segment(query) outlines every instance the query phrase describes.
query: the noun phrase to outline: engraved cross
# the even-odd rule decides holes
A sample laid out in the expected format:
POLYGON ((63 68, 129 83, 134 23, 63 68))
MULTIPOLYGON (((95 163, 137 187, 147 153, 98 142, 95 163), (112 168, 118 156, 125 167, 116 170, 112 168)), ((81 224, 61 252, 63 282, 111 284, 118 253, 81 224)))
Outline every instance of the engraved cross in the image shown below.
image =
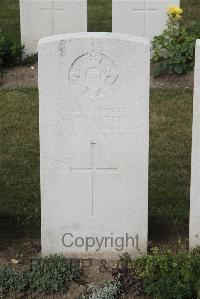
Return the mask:
POLYGON ((54 20, 54 16, 57 11, 59 11, 63 12, 65 10, 62 8, 56 8, 54 4, 54 1, 56 0, 52 0, 51 3, 51 7, 42 7, 41 10, 44 11, 49 11, 51 15, 51 33, 53 36, 55 27, 54 20))
POLYGON ((95 195, 95 178, 97 173, 106 174, 110 174, 117 173, 118 168, 116 167, 96 167, 96 160, 95 153, 96 146, 97 144, 92 142, 90 145, 91 145, 91 151, 90 166, 88 167, 82 167, 76 168, 70 167, 70 171, 73 172, 88 174, 88 173, 91 174, 91 194, 92 204, 91 211, 91 215, 94 215, 95 195))
POLYGON ((144 15, 144 37, 146 34, 146 28, 147 30, 146 25, 146 21, 147 13, 150 12, 156 12, 159 10, 155 8, 147 8, 146 5, 146 0, 144 2, 144 8, 133 8, 133 11, 136 12, 142 12, 144 15))

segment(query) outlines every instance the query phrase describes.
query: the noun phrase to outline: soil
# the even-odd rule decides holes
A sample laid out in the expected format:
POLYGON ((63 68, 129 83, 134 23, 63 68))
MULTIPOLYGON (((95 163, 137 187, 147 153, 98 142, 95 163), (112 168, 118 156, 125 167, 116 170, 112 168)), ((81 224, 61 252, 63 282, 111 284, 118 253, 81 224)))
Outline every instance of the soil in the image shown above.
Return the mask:
POLYGON ((0 84, 0 86, 9 88, 22 87, 37 87, 38 77, 38 67, 36 63, 35 65, 31 66, 18 66, 14 68, 5 69, 1 77, 0 84))
POLYGON ((173 74, 159 77, 153 78, 155 77, 151 76, 151 87, 154 88, 160 88, 173 89, 180 88, 193 89, 194 81, 194 73, 192 72, 186 75, 177 75, 173 74))
MULTIPOLYGON (((5 70, 0 80, 0 86, 9 88, 22 87, 37 87, 38 85, 38 68, 37 64, 35 64, 31 66, 19 66, 5 70)), ((178 88, 193 88, 193 84, 194 82, 193 77, 194 77, 193 73, 189 73, 191 74, 183 75, 172 75, 164 76, 157 78, 153 78, 155 77, 151 76, 151 87, 154 88, 171 88, 169 89, 178 88)))

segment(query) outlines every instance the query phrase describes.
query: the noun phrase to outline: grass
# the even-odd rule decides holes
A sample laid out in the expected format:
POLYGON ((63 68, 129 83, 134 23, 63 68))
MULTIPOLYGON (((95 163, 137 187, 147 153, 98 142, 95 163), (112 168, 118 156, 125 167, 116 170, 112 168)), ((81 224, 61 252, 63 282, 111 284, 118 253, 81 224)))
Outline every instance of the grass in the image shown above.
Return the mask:
POLYGON ((88 0, 88 31, 93 32, 112 32, 112 0, 88 0))
POLYGON ((153 222, 157 222, 159 219, 171 223, 188 223, 189 203, 190 177, 191 146, 192 108, 192 95, 191 91, 181 90, 157 90, 152 93, 150 111, 150 158, 149 195, 150 217, 153 222))
MULTIPOLYGON (((192 92, 188 90, 155 90, 151 93, 150 116, 150 165, 149 190, 150 222, 155 223, 159 221, 170 224, 175 222, 188 224, 189 201, 191 141, 192 103, 192 92)), ((16 219, 22 224, 28 224, 33 227, 40 227, 40 199, 39 176, 39 148, 38 125, 38 93, 36 89, 17 89, 13 90, 5 89, 0 89, 0 178, 0 219, 16 219)))
POLYGON ((15 42, 20 42, 20 25, 19 6, 19 1, 17 0, 0 0, 0 30, 2 30, 4 32, 8 33, 9 37, 15 42))
POLYGON ((1 88, 0 93, 0 150, 0 207, 1 219, 6 219, 19 222, 23 225, 28 223, 33 224, 39 224, 40 220, 40 201, 39 178, 39 148, 38 125, 38 94, 36 90, 32 89, 2 90, 1 88))
POLYGON ((181 0, 181 6, 183 7, 184 11, 184 13, 183 20, 186 26, 193 31, 195 28, 198 32, 200 38, 200 1, 196 0, 181 0))

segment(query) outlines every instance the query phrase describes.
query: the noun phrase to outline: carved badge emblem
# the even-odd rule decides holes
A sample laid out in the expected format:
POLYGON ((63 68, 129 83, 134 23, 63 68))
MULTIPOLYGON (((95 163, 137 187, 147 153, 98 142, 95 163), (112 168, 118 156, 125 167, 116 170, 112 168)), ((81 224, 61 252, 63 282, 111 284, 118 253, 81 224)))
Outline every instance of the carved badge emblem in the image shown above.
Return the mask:
POLYGON ((72 88, 80 95, 84 96, 87 98, 95 98, 103 96, 107 94, 111 94, 116 85, 119 76, 118 75, 116 66, 114 62, 110 58, 103 54, 95 52, 91 52, 83 55, 77 58, 73 63, 69 71, 69 83, 72 88))

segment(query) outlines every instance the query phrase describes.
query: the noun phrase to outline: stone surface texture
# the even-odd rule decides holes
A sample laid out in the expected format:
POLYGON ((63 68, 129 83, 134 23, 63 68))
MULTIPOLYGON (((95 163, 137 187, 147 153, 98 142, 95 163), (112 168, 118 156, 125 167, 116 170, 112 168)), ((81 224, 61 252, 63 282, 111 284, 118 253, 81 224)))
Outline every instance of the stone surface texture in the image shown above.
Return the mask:
POLYGON ((152 40, 154 36, 159 35, 163 32, 167 21, 167 10, 169 6, 174 5, 180 6, 180 0, 112 0, 112 13, 113 27, 112 31, 117 33, 121 33, 130 34, 137 36, 145 37, 152 40))
POLYGON ((150 67, 150 46, 148 40, 138 37, 126 35, 106 33, 78 33, 74 34, 60 35, 43 39, 39 43, 39 75, 40 121, 41 174, 42 222, 42 254, 57 253, 63 253, 69 256, 87 256, 113 258, 126 251, 136 256, 147 252, 148 202, 148 160, 149 138, 149 89, 150 67), (94 238, 89 240, 91 248, 86 248, 86 243, 82 243, 87 237, 94 238), (97 239, 103 243, 98 251, 97 239), (123 242, 122 238, 127 241, 123 248, 119 248, 123 242), (134 241, 126 238, 133 237, 134 241), (109 238, 105 243, 105 237, 109 238))
POLYGON ((58 34, 62 34, 74 32, 87 32, 87 0, 20 0, 20 11, 21 33, 21 42, 25 47, 25 55, 31 55, 37 53, 37 46, 39 39, 49 36, 58 34))
POLYGON ((193 123, 192 146, 192 154, 191 177, 191 184, 190 205, 190 230, 189 237, 190 249, 196 248, 195 247, 200 245, 200 40, 197 40, 196 48, 195 69, 194 89, 193 112, 193 123))

